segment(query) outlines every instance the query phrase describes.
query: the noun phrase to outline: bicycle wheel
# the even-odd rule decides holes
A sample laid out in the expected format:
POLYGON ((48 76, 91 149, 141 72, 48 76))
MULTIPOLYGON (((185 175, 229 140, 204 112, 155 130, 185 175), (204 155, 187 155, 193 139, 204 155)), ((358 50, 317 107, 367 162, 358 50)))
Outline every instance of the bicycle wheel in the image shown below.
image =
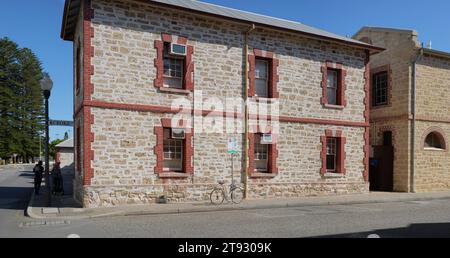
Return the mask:
POLYGON ((243 189, 238 187, 232 190, 230 196, 231 194, 231 199, 234 204, 240 204, 242 202, 244 195, 243 189))
POLYGON ((223 190, 221 189, 215 189, 211 192, 210 197, 211 203, 215 205, 219 205, 223 203, 225 198, 224 195, 223 190))

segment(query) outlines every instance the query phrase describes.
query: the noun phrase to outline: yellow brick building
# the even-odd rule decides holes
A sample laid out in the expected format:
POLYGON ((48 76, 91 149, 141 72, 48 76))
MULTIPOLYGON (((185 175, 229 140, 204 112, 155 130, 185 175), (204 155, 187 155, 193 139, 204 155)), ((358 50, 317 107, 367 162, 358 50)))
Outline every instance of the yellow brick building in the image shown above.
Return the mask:
MULTIPOLYGON (((450 54, 432 49, 430 43, 425 47, 419 41, 417 32, 413 30, 405 30, 386 28, 363 27, 353 38, 386 48, 386 51, 371 57, 371 100, 370 123, 370 143, 375 151, 385 145, 393 147, 393 171, 392 175, 382 169, 377 171, 384 181, 392 180, 391 190, 402 192, 422 192, 445 191, 450 189, 450 155, 448 149, 450 130, 450 107, 447 103, 450 99, 450 54)), ((373 162, 372 166, 385 167, 380 164, 373 162)))

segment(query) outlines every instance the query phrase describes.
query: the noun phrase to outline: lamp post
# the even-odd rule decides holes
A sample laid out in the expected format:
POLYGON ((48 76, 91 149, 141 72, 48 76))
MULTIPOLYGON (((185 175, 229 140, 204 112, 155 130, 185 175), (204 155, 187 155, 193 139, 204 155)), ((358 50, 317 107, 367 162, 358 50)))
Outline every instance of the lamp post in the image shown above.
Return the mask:
POLYGON ((48 100, 51 94, 52 86, 53 88, 53 83, 48 73, 44 73, 43 79, 40 82, 43 93, 45 100, 45 181, 47 193, 47 206, 51 206, 51 189, 50 185, 49 164, 49 109, 48 100))

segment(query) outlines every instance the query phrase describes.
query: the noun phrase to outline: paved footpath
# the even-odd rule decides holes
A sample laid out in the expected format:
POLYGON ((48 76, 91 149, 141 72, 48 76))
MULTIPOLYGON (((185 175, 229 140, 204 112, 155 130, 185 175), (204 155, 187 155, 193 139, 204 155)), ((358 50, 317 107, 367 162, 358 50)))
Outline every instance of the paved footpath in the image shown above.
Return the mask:
POLYGON ((319 206, 340 205, 386 203, 412 201, 420 201, 450 199, 450 192, 413 194, 407 193, 389 193, 376 192, 365 194, 336 196, 316 197, 309 197, 290 199, 245 200, 244 202, 238 205, 228 204, 217 206, 208 202, 192 203, 157 204, 143 205, 133 205, 118 207, 92 208, 81 208, 69 197, 56 197, 52 207, 46 207, 42 195, 37 198, 33 194, 27 209, 27 214, 31 217, 37 219, 50 219, 54 218, 71 220, 108 217, 121 216, 169 214, 229 211, 268 209, 298 207, 319 206))
POLYGON ((73 201, 66 197, 54 199, 55 208, 51 209, 38 205, 41 199, 35 197, 29 202, 32 191, 32 173, 18 168, 14 169, 1 167, 0 176, 0 237, 56 237, 60 238, 73 237, 200 237, 205 238, 220 237, 366 237, 374 233, 381 237, 450 237, 450 193, 414 194, 388 193, 374 193, 363 195, 324 197, 314 197, 284 200, 259 200, 247 201, 240 205, 213 206, 207 203, 185 204, 165 204, 141 206, 131 206, 118 208, 82 209, 73 206, 73 201), (34 218, 24 216, 24 210, 29 210, 34 218))

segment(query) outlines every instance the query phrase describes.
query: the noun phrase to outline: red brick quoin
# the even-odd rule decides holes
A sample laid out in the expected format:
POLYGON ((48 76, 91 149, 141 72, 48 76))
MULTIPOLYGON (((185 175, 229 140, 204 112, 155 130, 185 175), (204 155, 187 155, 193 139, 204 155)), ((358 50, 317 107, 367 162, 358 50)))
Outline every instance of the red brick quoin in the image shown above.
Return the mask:
POLYGON ((330 61, 327 61, 323 63, 321 70, 322 74, 322 80, 321 84, 322 88, 322 93, 321 104, 325 106, 329 105, 327 93, 327 88, 328 70, 334 70, 338 72, 338 84, 337 97, 338 107, 345 108, 347 104, 345 93, 346 89, 346 77, 347 73, 342 64, 340 63, 334 63, 330 61))
POLYGON ((192 165, 194 149, 192 142, 193 134, 193 129, 190 128, 186 120, 182 120, 178 121, 176 128, 182 128, 186 129, 183 152, 183 173, 168 171, 163 171, 163 146, 164 132, 164 128, 174 128, 172 124, 172 119, 168 118, 161 118, 161 126, 154 127, 154 132, 156 136, 157 140, 156 146, 154 147, 154 151, 157 160, 155 168, 155 172, 158 176, 163 177, 173 177, 171 178, 184 177, 193 174, 194 170, 192 165))
POLYGON ((345 163, 346 156, 345 149, 346 139, 343 134, 341 130, 337 130, 334 134, 332 130, 326 130, 325 132, 325 136, 321 136, 322 149, 321 152, 322 167, 320 173, 323 176, 325 176, 327 172, 327 154, 326 156, 327 150, 327 138, 337 138, 337 157, 336 172, 339 174, 346 174, 345 163))
POLYGON ((157 52, 157 55, 154 61, 156 69, 156 77, 154 81, 154 86, 158 88, 163 88, 164 60, 164 43, 175 43, 185 45, 187 45, 187 53, 185 60, 184 67, 185 74, 184 79, 183 85, 185 90, 194 90, 194 83, 193 78, 194 64, 192 60, 192 56, 194 52, 194 47, 187 44, 188 40, 186 37, 177 36, 173 36, 168 34, 162 33, 162 40, 155 40, 154 45, 157 52))
POLYGON ((265 51, 257 49, 254 49, 253 54, 249 54, 248 58, 249 60, 249 90, 248 94, 250 98, 255 96, 255 71, 256 59, 263 59, 269 61, 269 98, 279 98, 279 93, 277 87, 279 81, 278 68, 279 64, 279 60, 274 58, 274 52, 265 51))
POLYGON ((276 134, 273 135, 274 143, 269 146, 268 173, 259 173, 255 171, 254 162, 254 155, 255 133, 272 133, 272 127, 268 126, 265 128, 261 128, 261 126, 254 126, 251 131, 248 135, 249 144, 248 153, 248 161, 249 161, 247 174, 248 174, 250 178, 267 177, 275 177, 278 173, 278 167, 277 163, 278 155, 278 150, 276 142, 277 142, 278 135, 276 134))

